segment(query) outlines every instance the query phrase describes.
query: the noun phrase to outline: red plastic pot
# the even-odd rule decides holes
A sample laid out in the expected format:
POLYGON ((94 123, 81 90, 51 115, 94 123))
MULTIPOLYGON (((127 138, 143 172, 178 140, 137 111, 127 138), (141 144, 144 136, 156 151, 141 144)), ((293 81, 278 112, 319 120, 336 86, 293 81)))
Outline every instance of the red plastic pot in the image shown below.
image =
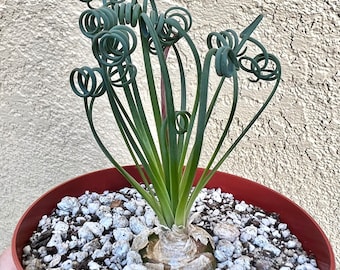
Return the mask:
MULTIPOLYGON (((210 181, 207 187, 219 187, 225 192, 232 193, 236 199, 242 200, 262 208, 267 211, 279 213, 282 222, 287 223, 290 229, 298 238, 307 252, 315 255, 318 265, 321 270, 335 270, 335 257, 328 239, 322 230, 309 214, 296 204, 279 193, 259 184, 249 180, 222 172, 217 172, 210 181)), ((23 247, 26 245, 32 233, 37 227, 38 222, 43 215, 48 214, 55 208, 56 204, 65 196, 79 196, 87 190, 98 192, 102 192, 105 190, 110 190, 114 191, 127 186, 127 182, 116 169, 111 168, 94 172, 74 178, 54 188, 46 193, 31 205, 19 221, 15 230, 12 240, 12 249, 13 259, 17 269, 22 270, 21 259, 23 247)), ((130 174, 138 178, 138 172, 134 166, 126 167, 130 174)), ((197 175, 201 174, 203 170, 198 168, 197 175)))

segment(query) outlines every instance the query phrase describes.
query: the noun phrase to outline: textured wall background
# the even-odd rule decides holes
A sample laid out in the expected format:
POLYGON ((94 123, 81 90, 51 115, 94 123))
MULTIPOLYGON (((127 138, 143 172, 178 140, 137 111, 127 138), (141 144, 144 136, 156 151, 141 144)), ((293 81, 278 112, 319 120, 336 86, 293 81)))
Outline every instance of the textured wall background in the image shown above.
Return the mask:
MULTIPOLYGON (((340 247, 340 183, 339 179, 340 163, 339 153, 340 77, 339 1, 303 0, 276 1, 272 0, 214 1, 194 1, 185 0, 175 2, 189 8, 194 18, 193 35, 204 53, 207 31, 233 28, 240 31, 260 13, 267 15, 254 36, 260 38, 269 49, 281 59, 284 74, 281 87, 273 102, 246 138, 223 166, 223 170, 260 182, 282 193, 296 202, 309 212, 322 227, 331 241, 338 258, 340 247)), ((110 166, 92 138, 83 112, 82 101, 71 92, 68 83, 69 72, 75 67, 94 64, 90 51, 90 44, 81 35, 77 24, 78 16, 86 6, 78 1, 37 1, 1 0, 0 5, 0 183, 0 251, 10 244, 10 239, 16 223, 26 208, 43 193, 58 183, 83 173, 110 166)), ((241 98, 245 105, 240 112, 240 119, 258 102, 245 93, 241 98)), ((118 149, 119 158, 126 164, 131 163, 123 150, 118 149)), ((218 129, 217 124, 211 131, 210 142, 218 129)), ((159 4, 170 4, 172 0, 164 0, 159 4)), ((207 144, 204 154, 210 149, 207 144)))

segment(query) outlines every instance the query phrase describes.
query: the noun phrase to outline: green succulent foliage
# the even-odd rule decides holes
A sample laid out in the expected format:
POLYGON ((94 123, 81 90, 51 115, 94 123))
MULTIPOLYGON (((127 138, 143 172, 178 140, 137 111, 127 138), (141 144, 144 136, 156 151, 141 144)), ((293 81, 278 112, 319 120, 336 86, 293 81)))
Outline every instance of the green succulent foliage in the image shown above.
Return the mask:
POLYGON ((262 19, 261 14, 239 35, 231 29, 221 32, 212 32, 207 37, 207 53, 202 63, 195 44, 188 34, 192 24, 191 14, 183 7, 171 7, 163 13, 159 13, 154 0, 145 0, 140 4, 135 0, 131 2, 119 1, 103 1, 102 6, 98 8, 91 7, 92 0, 80 0, 87 3, 89 9, 80 14, 79 23, 81 32, 91 40, 93 54, 98 62, 98 67, 92 68, 86 66, 74 69, 70 76, 70 83, 73 91, 84 100, 85 110, 91 130, 99 146, 110 161, 139 192, 154 210, 162 224, 171 228, 174 224, 181 227, 187 224, 190 211, 196 197, 265 109, 279 85, 281 74, 281 67, 278 59, 267 51, 261 43, 250 36, 262 19), (124 169, 105 146, 94 125, 93 112, 95 101, 103 95, 107 96, 115 120, 125 143, 143 179, 144 187, 124 169), (273 88, 257 113, 227 149, 224 144, 234 118, 239 96, 238 73, 242 71, 251 74, 251 81, 273 81, 273 88), (224 129, 202 176, 194 187, 195 174, 199 163, 205 131, 215 106, 226 80, 231 81, 233 99, 224 129), (194 104, 189 112, 187 103, 187 81, 182 56, 177 46, 180 39, 185 40, 195 63, 197 77, 194 104), (152 107, 152 118, 146 114, 137 74, 137 69, 132 59, 137 47, 139 41, 141 45, 148 87, 148 94, 152 107), (177 62, 180 78, 180 104, 175 104, 174 93, 167 61, 169 50, 173 53, 177 62), (209 93, 208 85, 211 66, 214 66, 216 73, 221 79, 215 92, 209 93), (254 57, 247 56, 246 43, 254 45, 261 51, 254 57), (161 86, 156 86, 157 80, 154 75, 156 70, 161 72, 161 86), (151 132, 151 125, 156 127, 156 135, 151 132), (155 67, 152 59, 156 59, 159 65, 155 67))

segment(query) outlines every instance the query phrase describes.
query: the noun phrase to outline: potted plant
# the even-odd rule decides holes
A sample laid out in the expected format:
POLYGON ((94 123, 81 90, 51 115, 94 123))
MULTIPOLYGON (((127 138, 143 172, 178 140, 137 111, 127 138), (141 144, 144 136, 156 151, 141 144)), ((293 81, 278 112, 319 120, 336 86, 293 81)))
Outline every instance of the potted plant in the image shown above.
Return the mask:
MULTIPOLYGON (((269 103, 279 85, 281 74, 280 61, 265 49, 261 43, 252 37, 253 32, 262 19, 262 15, 258 16, 246 29, 239 34, 232 30, 210 33, 207 38, 208 50, 202 64, 200 55, 193 41, 188 34, 192 24, 191 14, 185 9, 180 7, 171 7, 163 13, 158 12, 155 1, 144 0, 142 5, 133 0, 129 3, 122 1, 103 1, 103 5, 97 9, 92 6, 92 0, 80 0, 87 3, 89 9, 83 12, 79 19, 80 28, 83 34, 91 40, 93 53, 98 63, 98 67, 92 68, 86 66, 74 69, 69 77, 72 90, 83 99, 87 118, 94 137, 101 149, 114 166, 115 170, 105 171, 106 179, 108 172, 115 175, 116 183, 124 179, 141 194, 158 218, 159 226, 140 237, 137 244, 149 269, 164 269, 159 267, 163 265, 165 269, 191 269, 215 269, 216 264, 213 252, 214 241, 209 233, 198 226, 191 224, 189 220, 192 207, 203 188, 215 181, 218 169, 241 140, 269 103), (255 115, 228 147, 227 140, 234 118, 239 98, 239 74, 242 71, 250 75, 250 81, 272 84, 272 89, 255 115), (106 95, 112 112, 125 144, 135 164, 133 168, 120 165, 103 141, 96 127, 94 114, 96 101, 106 95), (209 125, 224 87, 229 85, 231 92, 230 112, 223 126, 220 138, 204 169, 198 169, 206 130, 209 125), (179 47, 184 43, 195 64, 195 69, 188 72, 197 74, 193 93, 188 92, 187 71, 179 47), (141 51, 146 80, 144 85, 141 81, 140 70, 133 58, 139 49, 141 51), (212 91, 209 76, 213 68, 219 79, 216 89, 212 91), (145 102, 140 92, 145 86, 150 101, 145 102), (175 65, 179 73, 177 77, 170 72, 170 65, 175 65), (151 118, 146 111, 151 107, 151 118), (189 97, 193 94, 193 102, 189 102, 189 97)), ((58 195, 46 194, 49 201, 61 200, 59 191, 58 195)), ((97 189, 90 183, 86 189, 77 191, 72 196, 91 188, 97 189)), ((334 264, 334 258, 330 254, 330 265, 334 264)), ((80 183, 77 179, 71 186, 75 187, 80 183)), ((98 191, 105 191, 98 182, 98 191)), ((71 190, 68 185, 60 190, 71 190)), ((322 231, 313 225, 322 236, 322 231)), ((325 241, 326 247, 330 250, 329 244, 325 241)), ((23 253, 16 247, 15 252, 23 253)), ((225 185, 219 181, 218 186, 225 185)), ((82 178, 81 182, 88 182, 82 178)))

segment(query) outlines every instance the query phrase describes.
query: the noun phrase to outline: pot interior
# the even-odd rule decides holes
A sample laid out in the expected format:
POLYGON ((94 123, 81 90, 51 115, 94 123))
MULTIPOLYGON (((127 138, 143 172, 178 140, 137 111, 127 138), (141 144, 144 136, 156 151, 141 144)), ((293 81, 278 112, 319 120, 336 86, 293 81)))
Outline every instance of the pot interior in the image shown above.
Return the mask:
MULTIPOLYGON (((292 233, 296 235, 307 252, 315 255, 318 265, 321 270, 335 270, 335 257, 327 237, 319 226, 307 212, 290 200, 277 192, 255 182, 233 175, 221 172, 216 172, 207 186, 209 188, 221 188, 223 192, 228 192, 233 194, 235 198, 257 206, 269 212, 275 212, 279 214, 282 222, 287 223, 292 233)), ((106 190, 118 190, 128 185, 127 182, 116 169, 112 168, 98 171, 83 175, 68 181, 54 188, 43 195, 28 208, 17 224, 12 241, 12 252, 14 261, 18 269, 23 269, 21 263, 22 249, 27 243, 42 216, 52 212, 58 202, 65 196, 73 196, 77 197, 83 194, 87 190, 100 193, 106 190)), ((139 178, 138 170, 133 166, 125 167, 132 176, 139 178)), ((197 169, 197 177, 202 174, 203 169, 197 169)))

